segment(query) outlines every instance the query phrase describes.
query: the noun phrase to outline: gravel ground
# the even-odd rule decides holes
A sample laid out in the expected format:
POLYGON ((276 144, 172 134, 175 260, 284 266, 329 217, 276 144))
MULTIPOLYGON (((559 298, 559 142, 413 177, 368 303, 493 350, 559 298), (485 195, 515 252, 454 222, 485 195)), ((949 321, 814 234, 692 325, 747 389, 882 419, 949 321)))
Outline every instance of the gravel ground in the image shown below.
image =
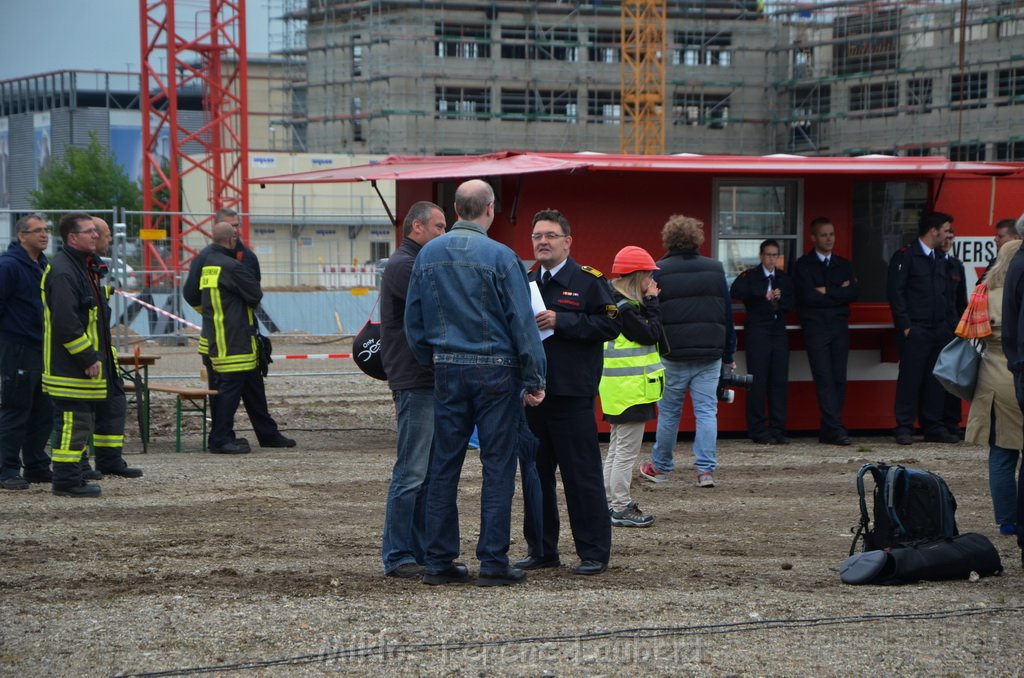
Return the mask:
MULTIPOLYGON (((387 389, 338 360, 277 362, 267 385, 272 412, 300 443, 295 450, 260 450, 240 458, 173 452, 172 401, 154 397, 155 443, 144 457, 136 441, 129 444, 130 462, 146 470, 143 480, 106 479, 101 500, 54 498, 44 486, 0 496, 0 674, 21 676, 244 671, 256 675, 703 675, 1020 675, 1024 618, 1024 573, 1014 540, 996 536, 987 487, 985 449, 962 444, 897 447, 886 437, 859 437, 852 448, 821 447, 811 438, 797 438, 790 447, 758 447, 738 438, 720 442, 718 488, 699 490, 687 472, 658 487, 636 478, 633 497, 658 520, 648 530, 614 528, 612 566, 603 576, 587 578, 571 574, 572 539, 562 531, 563 568, 531 573, 527 584, 511 588, 438 587, 382 578, 379 551, 384 502, 393 455, 393 411, 387 389), (959 530, 981 532, 997 543, 1006 569, 1002 577, 896 587, 847 587, 837 577, 857 516, 854 474, 862 462, 894 459, 943 474, 957 497, 959 530)), ((470 455, 461 486, 463 559, 475 571, 474 549, 479 516, 480 468, 470 455)), ((200 386, 193 348, 144 346, 163 356, 151 374, 200 386)), ((324 354, 348 349, 339 345, 302 345, 274 340, 278 351, 324 354)), ((185 443, 198 448, 197 421, 190 419, 185 443)), ((510 555, 525 556, 523 538, 514 533, 510 555)), ((512 523, 522 524, 518 499, 512 523)))

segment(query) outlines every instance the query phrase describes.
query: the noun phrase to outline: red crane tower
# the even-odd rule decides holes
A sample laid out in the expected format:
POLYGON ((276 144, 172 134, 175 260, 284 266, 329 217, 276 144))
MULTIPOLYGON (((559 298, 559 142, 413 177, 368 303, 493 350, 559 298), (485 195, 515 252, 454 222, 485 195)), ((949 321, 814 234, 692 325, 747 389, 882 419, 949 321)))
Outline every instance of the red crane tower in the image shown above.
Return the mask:
MULTIPOLYGON (((183 242, 186 235, 199 231, 208 237, 212 216, 197 217, 182 213, 181 181, 188 175, 197 172, 205 176, 213 209, 232 208, 244 214, 249 213, 248 180, 248 117, 245 0, 208 0, 208 9, 187 17, 176 15, 176 0, 139 0, 141 32, 141 69, 140 90, 143 138, 143 181, 144 229, 166 229, 171 244, 165 257, 146 240, 145 261, 147 270, 181 271, 197 251, 183 242), (202 112, 184 116, 178 100, 190 93, 202 95, 202 112)), ((243 221, 241 237, 248 241, 248 225, 243 221)))

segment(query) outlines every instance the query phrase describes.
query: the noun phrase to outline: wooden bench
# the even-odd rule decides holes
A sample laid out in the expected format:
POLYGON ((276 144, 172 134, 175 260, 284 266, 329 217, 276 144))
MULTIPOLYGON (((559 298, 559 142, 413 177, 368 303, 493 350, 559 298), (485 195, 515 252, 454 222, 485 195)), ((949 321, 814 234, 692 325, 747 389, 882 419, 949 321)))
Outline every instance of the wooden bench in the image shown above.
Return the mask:
POLYGON ((193 412, 201 415, 202 425, 202 452, 207 450, 207 427, 208 397, 216 395, 219 391, 202 388, 183 387, 159 384, 150 384, 148 390, 152 392, 172 393, 176 395, 176 452, 182 452, 181 441, 183 406, 193 412))

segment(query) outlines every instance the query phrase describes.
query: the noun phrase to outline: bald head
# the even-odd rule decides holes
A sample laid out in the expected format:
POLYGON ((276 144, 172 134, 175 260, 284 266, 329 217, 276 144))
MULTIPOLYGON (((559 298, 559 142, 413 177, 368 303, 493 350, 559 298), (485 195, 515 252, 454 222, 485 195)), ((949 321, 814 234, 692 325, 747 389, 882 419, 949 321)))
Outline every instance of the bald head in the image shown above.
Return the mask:
POLYGON ((461 219, 477 223, 485 228, 489 228, 494 218, 493 204, 495 197, 492 187, 482 180, 474 179, 463 183, 458 187, 455 197, 455 211, 461 219))
POLYGON ((108 223, 104 219, 94 216, 90 218, 97 229, 98 235, 96 250, 96 254, 102 256, 109 256, 112 239, 111 230, 108 223))
POLYGON ((230 223, 222 221, 214 224, 211 234, 212 239, 215 244, 228 248, 234 248, 237 238, 237 227, 230 223))

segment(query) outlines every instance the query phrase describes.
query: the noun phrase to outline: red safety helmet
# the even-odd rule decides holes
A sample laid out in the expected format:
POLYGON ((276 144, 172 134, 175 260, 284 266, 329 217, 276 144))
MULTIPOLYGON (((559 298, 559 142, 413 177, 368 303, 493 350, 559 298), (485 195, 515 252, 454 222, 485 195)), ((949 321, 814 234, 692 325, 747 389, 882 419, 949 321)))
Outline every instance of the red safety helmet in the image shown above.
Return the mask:
POLYGON ((638 271, 651 271, 660 270, 649 253, 641 247, 635 246, 626 246, 619 251, 616 255, 613 262, 612 273, 618 275, 626 275, 638 271))

